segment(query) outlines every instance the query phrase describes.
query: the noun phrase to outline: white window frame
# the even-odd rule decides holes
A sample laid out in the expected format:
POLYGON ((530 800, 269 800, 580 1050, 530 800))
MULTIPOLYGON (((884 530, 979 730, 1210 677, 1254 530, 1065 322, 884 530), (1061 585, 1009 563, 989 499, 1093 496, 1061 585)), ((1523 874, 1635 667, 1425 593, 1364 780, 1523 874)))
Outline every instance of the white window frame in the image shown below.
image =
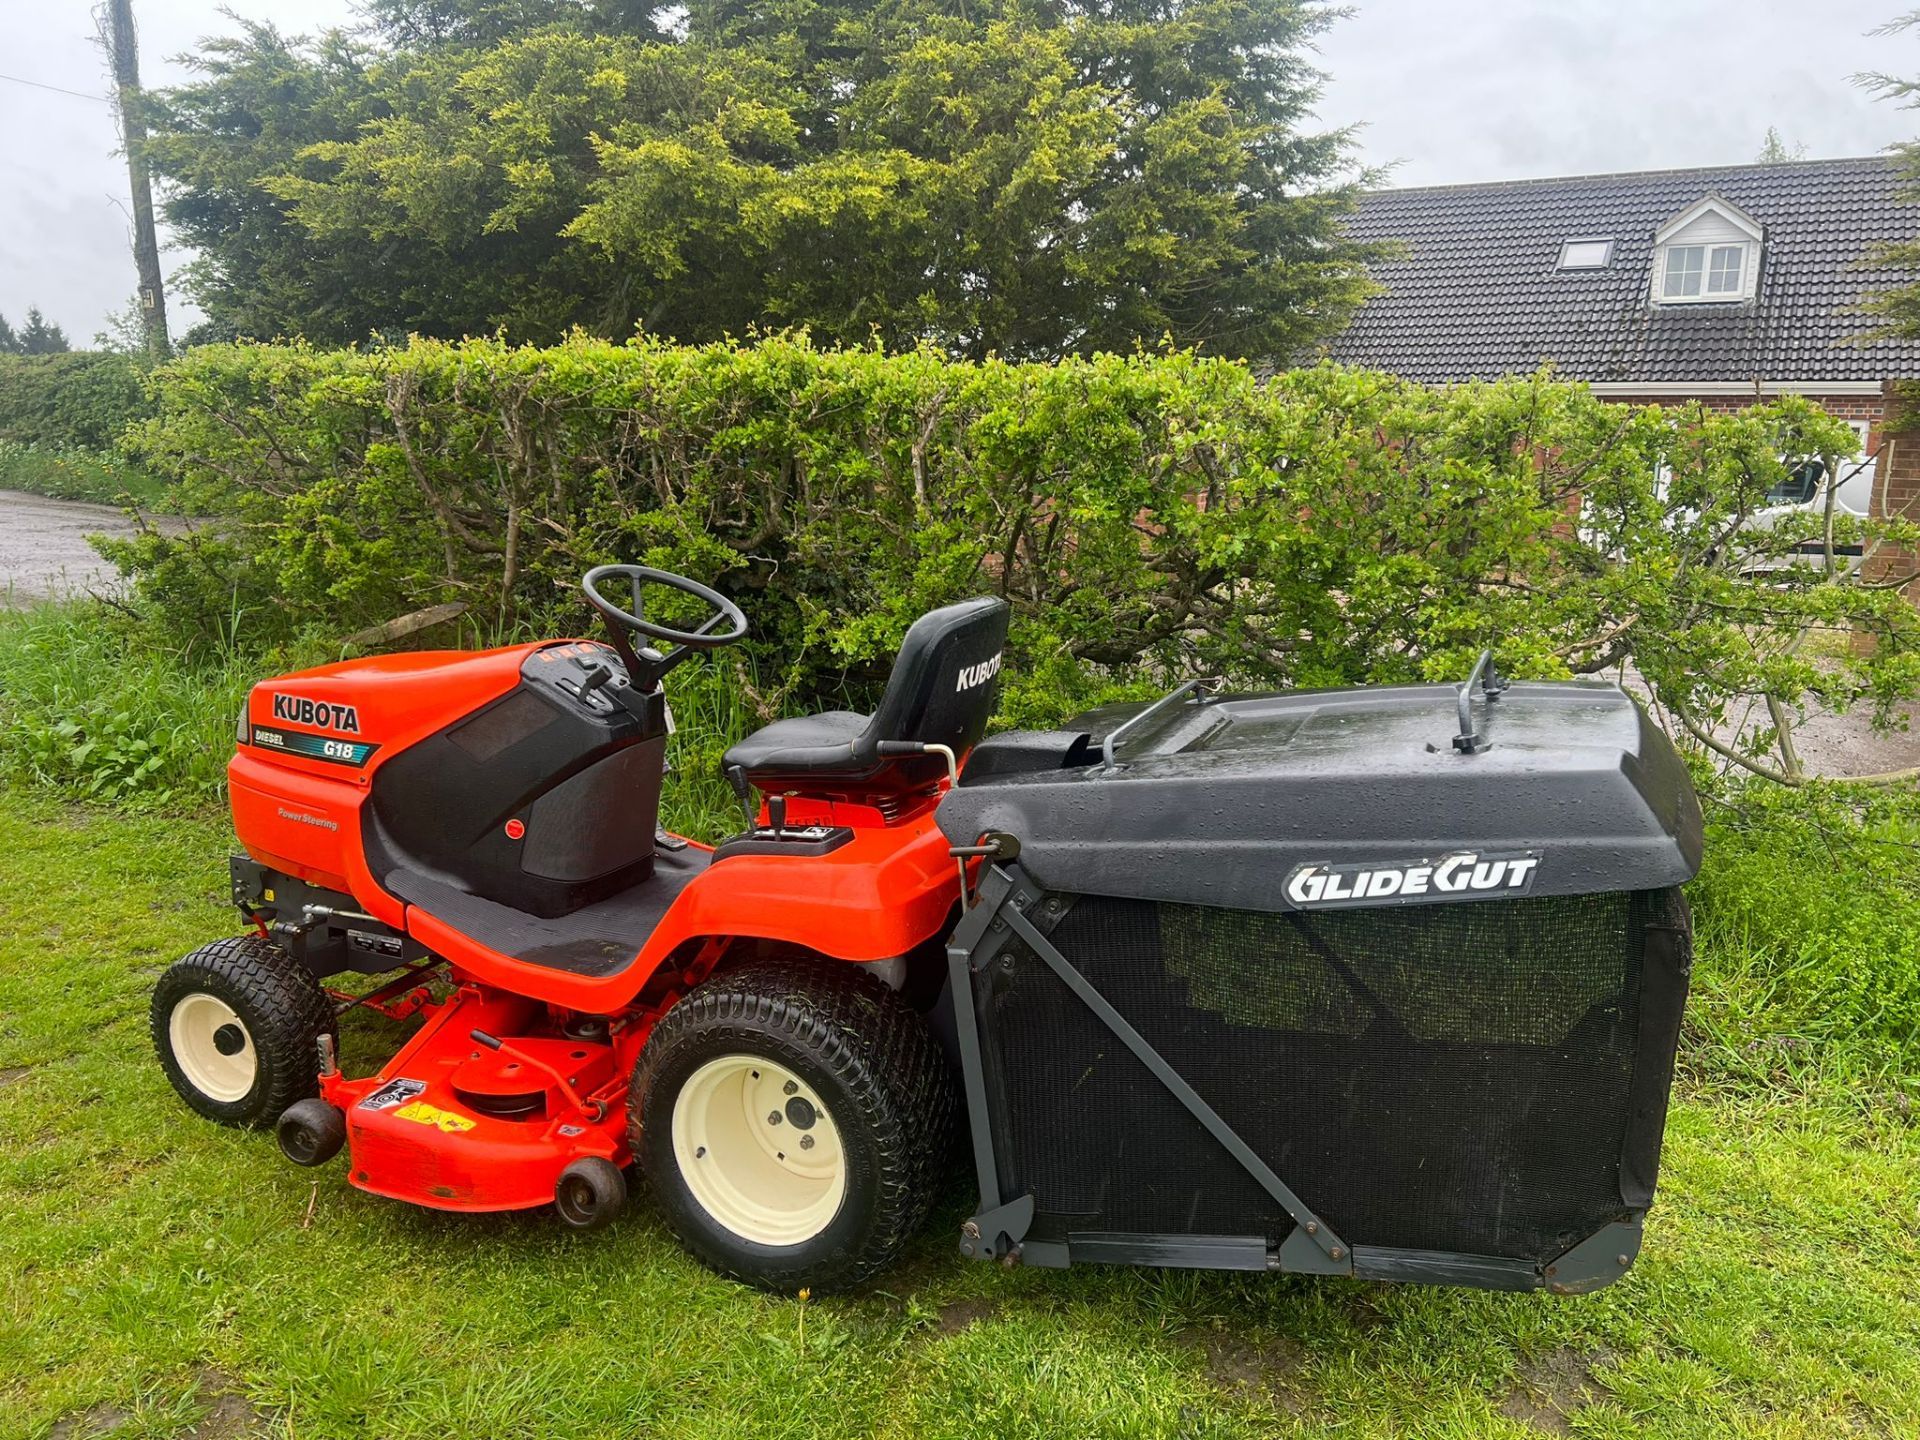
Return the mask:
POLYGON ((1706 293, 1710 295, 1727 295, 1740 293, 1744 288, 1744 279, 1750 251, 1749 244, 1736 242, 1704 245, 1706 265, 1706 293), (1729 255, 1734 257, 1730 284, 1723 285, 1716 283, 1725 273, 1723 258, 1729 255))
POLYGON ((1656 231, 1650 282, 1650 301, 1658 307, 1710 304, 1734 304, 1752 300, 1756 290, 1763 233, 1759 225, 1736 206, 1710 195, 1680 213, 1656 231), (1700 250, 1700 288, 1697 294, 1668 293, 1669 254, 1691 249, 1700 250), (1732 290, 1710 290, 1717 252, 1738 248, 1740 255, 1737 283, 1732 290), (1717 215, 1737 232, 1738 239, 1693 240, 1681 238, 1686 231, 1707 214, 1717 215))

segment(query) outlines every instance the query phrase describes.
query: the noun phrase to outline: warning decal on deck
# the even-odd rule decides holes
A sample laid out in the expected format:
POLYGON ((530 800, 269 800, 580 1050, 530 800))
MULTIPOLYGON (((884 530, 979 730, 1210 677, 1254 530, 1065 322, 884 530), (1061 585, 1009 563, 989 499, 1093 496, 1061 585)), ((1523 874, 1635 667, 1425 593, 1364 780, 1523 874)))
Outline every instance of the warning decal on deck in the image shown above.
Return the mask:
POLYGON ((415 1123, 436 1127, 444 1133, 458 1133, 474 1129, 477 1123, 474 1119, 456 1112, 446 1110, 424 1101, 415 1100, 394 1111, 395 1117, 415 1123))
POLYGON ((405 1103, 426 1090, 425 1082, 403 1078, 396 1078, 386 1083, 363 1099, 357 1108, 377 1111, 388 1110, 405 1103))

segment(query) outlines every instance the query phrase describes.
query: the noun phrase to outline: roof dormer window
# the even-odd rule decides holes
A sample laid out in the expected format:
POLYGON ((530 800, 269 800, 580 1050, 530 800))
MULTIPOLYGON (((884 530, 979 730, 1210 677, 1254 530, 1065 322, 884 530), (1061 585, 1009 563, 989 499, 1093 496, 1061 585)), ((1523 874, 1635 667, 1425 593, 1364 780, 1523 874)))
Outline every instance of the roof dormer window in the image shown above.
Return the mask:
POLYGON ((1708 196, 1669 221, 1655 236, 1652 299, 1658 305, 1742 302, 1754 296, 1762 237, 1761 228, 1744 212, 1718 197, 1708 196))
POLYGON ((1663 301, 1702 299, 1738 299, 1742 294, 1748 248, 1745 244, 1707 245, 1668 245, 1666 252, 1666 266, 1661 297, 1663 301))

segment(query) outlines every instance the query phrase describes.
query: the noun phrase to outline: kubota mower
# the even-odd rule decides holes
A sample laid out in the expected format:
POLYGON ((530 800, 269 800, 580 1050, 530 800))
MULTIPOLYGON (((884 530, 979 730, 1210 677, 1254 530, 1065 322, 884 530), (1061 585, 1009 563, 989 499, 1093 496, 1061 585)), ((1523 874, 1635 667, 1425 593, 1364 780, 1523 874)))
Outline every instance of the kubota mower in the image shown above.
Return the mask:
POLYGON ((318 1166, 340 1151, 359 1190, 453 1212, 552 1207, 564 1223, 590 1230, 618 1213, 635 1166, 683 1242, 722 1272, 777 1289, 845 1287, 884 1265, 926 1214, 962 1098, 981 1201, 959 1244, 973 1258, 1055 1266, 1086 1260, 1291 1271, 1569 1292, 1605 1285, 1631 1264, 1652 1194, 1690 948, 1681 884, 1699 863, 1700 815, 1678 756, 1620 689, 1603 683, 1504 683, 1483 658, 1467 683, 1225 697, 1196 681, 1150 704, 1097 709, 1057 731, 984 735, 1008 624, 1005 603, 985 598, 932 611, 909 629, 877 710, 782 719, 737 742, 722 762, 750 818, 714 848, 656 830, 673 668, 746 634, 742 611, 712 588, 661 571, 607 565, 583 582, 610 637, 348 661, 263 682, 250 695, 231 768, 234 900, 254 933, 210 943, 164 973, 151 1012, 162 1066, 189 1106, 218 1121, 273 1126, 289 1159, 318 1166), (337 1063, 337 1018, 359 1005, 420 1023, 377 1072, 350 1077, 337 1063), (651 585, 711 608, 696 629, 670 628, 642 611, 651 585), (381 977, 348 994, 322 984, 345 971, 381 977))

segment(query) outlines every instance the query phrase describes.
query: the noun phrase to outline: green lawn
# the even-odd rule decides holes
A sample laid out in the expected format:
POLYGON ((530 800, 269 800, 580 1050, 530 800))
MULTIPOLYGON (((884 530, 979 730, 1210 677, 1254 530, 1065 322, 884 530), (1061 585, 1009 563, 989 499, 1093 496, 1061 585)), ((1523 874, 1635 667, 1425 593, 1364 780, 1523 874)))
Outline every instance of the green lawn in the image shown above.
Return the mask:
MULTIPOLYGON (((178 1104, 153 1061, 146 1031, 146 991, 165 962, 234 925, 224 901, 226 837, 218 822, 97 815, 0 793, 0 1437, 234 1435, 429 1437, 848 1435, 1025 1437, 1163 1436, 1905 1436, 1920 1430, 1920 1140, 1910 1122, 1841 1101, 1681 1098, 1672 1115, 1662 1190, 1640 1264, 1616 1287, 1582 1300, 1389 1287, 1361 1283, 1144 1271, 1004 1272, 958 1260, 953 1239, 968 1202, 962 1181, 906 1263, 861 1295, 806 1303, 761 1295, 713 1277, 678 1252, 642 1195, 609 1233, 575 1238, 540 1213, 484 1220, 428 1214, 352 1192, 339 1166, 306 1173, 283 1163, 269 1138, 205 1124, 178 1104)), ((361 1016, 346 1029, 348 1064, 377 1058, 392 1026, 361 1016)))

